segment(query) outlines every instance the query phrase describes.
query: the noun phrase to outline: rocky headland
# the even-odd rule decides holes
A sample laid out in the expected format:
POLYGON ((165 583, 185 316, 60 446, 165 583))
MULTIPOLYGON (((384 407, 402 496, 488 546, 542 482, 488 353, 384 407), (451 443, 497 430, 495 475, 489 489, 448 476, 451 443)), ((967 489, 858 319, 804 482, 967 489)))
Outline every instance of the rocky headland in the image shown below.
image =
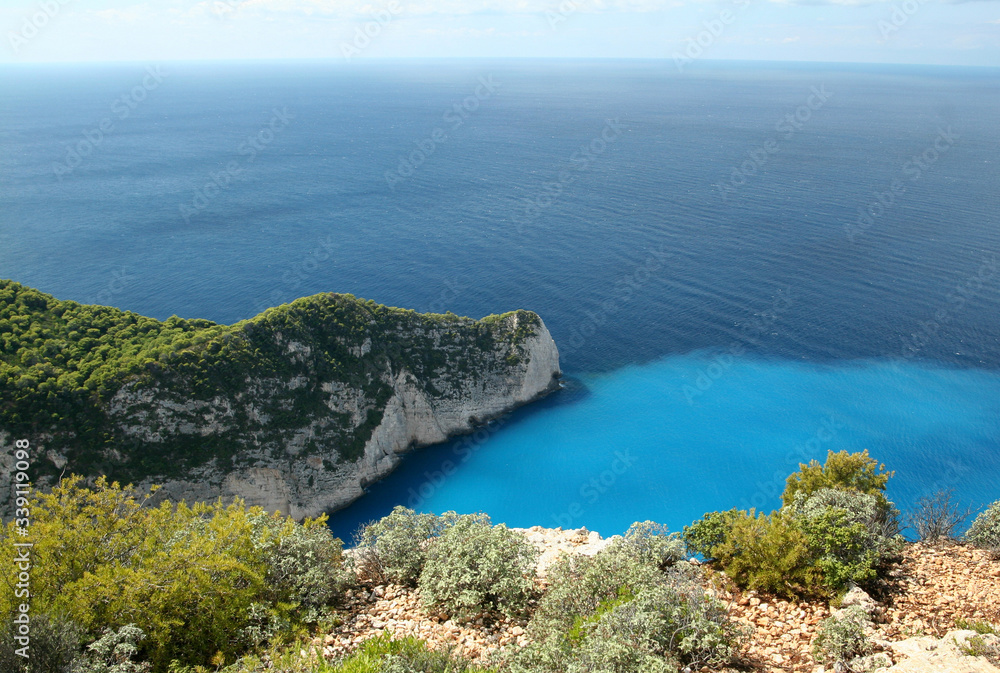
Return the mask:
POLYGON ((36 486, 45 488, 66 472, 92 478, 101 475, 140 486, 161 485, 156 497, 190 502, 241 497, 247 504, 301 518, 340 508, 363 494, 365 486, 391 472, 405 452, 468 432, 559 387, 559 351, 539 315, 521 310, 476 320, 451 314, 422 314, 340 294, 326 293, 300 299, 230 326, 176 317, 163 322, 117 309, 61 300, 10 281, 0 281, 0 334, 4 347, 0 368, 0 512, 9 517, 14 441, 27 438, 31 446, 31 471, 36 486))

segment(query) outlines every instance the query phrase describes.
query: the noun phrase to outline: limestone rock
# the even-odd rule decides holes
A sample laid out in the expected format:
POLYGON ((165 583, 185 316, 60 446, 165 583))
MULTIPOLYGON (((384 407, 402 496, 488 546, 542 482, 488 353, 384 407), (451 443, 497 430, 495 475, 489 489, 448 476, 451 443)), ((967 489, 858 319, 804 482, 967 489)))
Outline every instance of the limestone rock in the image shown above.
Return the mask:
MULTIPOLYGON (((913 638, 893 643, 891 649, 900 661, 892 667, 885 669, 885 673, 1000 673, 1000 669, 992 664, 984 657, 967 655, 961 650, 959 644, 968 646, 968 639, 977 635, 972 631, 959 630, 950 632, 940 639, 926 636, 913 638)), ((983 636, 989 643, 1000 644, 1000 639, 995 636, 983 636)))

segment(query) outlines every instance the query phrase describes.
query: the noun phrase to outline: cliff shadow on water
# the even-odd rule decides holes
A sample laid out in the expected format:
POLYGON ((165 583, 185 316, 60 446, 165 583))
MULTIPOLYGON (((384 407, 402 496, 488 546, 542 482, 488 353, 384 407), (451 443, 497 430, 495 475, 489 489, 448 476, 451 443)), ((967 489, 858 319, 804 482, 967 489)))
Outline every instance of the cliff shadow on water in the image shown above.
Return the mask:
POLYGON ((359 528, 390 513, 395 506, 403 506, 420 511, 427 511, 426 502, 477 453, 489 450, 493 438, 531 419, 548 414, 555 409, 582 404, 591 398, 593 393, 583 380, 571 375, 562 375, 558 389, 529 405, 521 407, 483 425, 470 434, 405 454, 394 471, 382 479, 366 485, 364 496, 342 508, 327 512, 331 531, 348 545, 352 545, 359 528))

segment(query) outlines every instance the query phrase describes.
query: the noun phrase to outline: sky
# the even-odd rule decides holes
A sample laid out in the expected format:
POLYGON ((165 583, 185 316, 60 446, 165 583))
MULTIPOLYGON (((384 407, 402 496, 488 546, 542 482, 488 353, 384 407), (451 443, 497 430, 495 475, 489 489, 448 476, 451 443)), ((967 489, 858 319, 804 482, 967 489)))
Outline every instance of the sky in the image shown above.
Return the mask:
POLYGON ((344 61, 379 58, 498 57, 647 58, 670 59, 682 64, 686 58, 1000 66, 1000 0, 309 0, 0 0, 0 26, 4 35, 0 63, 249 59, 327 59, 344 61))

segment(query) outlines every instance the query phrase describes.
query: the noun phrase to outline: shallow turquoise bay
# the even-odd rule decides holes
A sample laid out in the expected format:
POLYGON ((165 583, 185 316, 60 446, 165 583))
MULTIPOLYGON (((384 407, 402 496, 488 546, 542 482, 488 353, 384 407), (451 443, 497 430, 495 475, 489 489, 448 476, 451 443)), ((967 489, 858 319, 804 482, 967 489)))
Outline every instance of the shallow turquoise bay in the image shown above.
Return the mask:
POLYGON ((860 361, 822 365, 696 353, 628 367, 606 374, 568 377, 566 389, 473 436, 413 453, 399 469, 351 507, 334 514, 330 524, 339 535, 347 537, 358 524, 385 514, 397 503, 425 511, 489 512, 494 521, 516 526, 586 527, 606 535, 623 532, 634 520, 652 519, 677 530, 708 511, 733 507, 771 510, 779 505, 785 477, 803 460, 824 458, 828 450, 866 450, 897 473, 890 483, 889 494, 904 510, 919 498, 941 489, 954 489, 960 500, 978 507, 1000 497, 995 475, 1000 473, 1000 374, 982 370, 962 370, 911 363, 860 361))

